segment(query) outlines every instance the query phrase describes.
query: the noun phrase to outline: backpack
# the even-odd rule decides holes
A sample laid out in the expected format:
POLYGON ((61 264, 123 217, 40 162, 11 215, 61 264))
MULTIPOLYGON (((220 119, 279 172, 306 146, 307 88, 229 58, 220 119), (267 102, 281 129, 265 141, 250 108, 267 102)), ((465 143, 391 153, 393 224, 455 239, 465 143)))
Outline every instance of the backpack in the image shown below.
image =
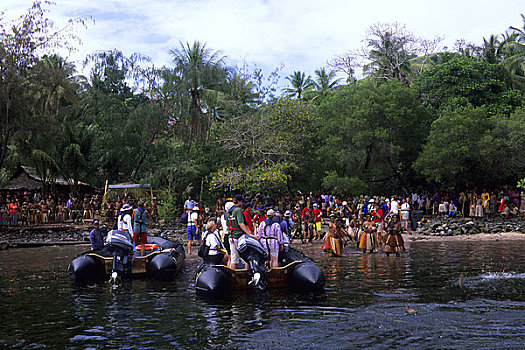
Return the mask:
POLYGON ((210 246, 206 244, 206 238, 208 234, 213 234, 218 240, 220 243, 220 240, 215 233, 211 232, 206 232, 206 233, 203 237, 203 242, 199 248, 198 252, 198 256, 204 259, 205 258, 208 256, 210 250, 210 246))
POLYGON ((210 248, 206 243, 205 239, 199 248, 198 252, 198 256, 204 259, 205 258, 208 256, 210 248))
POLYGON ((188 222, 188 212, 184 211, 181 216, 179 222, 179 223, 183 224, 187 224, 188 222))

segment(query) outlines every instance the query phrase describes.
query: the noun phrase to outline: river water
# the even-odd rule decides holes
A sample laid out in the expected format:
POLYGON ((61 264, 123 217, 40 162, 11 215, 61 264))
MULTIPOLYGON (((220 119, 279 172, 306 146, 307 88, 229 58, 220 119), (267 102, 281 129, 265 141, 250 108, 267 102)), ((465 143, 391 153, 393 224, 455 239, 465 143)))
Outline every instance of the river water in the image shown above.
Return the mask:
POLYGON ((75 255, 86 250, 87 246, 75 246, 13 249, 0 252, 0 348, 70 349, 104 348, 127 349, 200 349, 204 348, 279 349, 524 349, 525 342, 525 241, 502 241, 488 242, 407 242, 408 252, 400 258, 378 254, 363 254, 348 246, 342 258, 336 258, 321 252, 319 245, 298 247, 322 266, 327 276, 326 291, 320 295, 303 295, 284 290, 274 290, 262 295, 250 293, 235 294, 229 300, 211 301, 195 296, 194 282, 197 259, 195 255, 188 258, 182 272, 173 283, 138 279, 112 291, 106 285, 77 287, 68 279, 67 266, 75 255))

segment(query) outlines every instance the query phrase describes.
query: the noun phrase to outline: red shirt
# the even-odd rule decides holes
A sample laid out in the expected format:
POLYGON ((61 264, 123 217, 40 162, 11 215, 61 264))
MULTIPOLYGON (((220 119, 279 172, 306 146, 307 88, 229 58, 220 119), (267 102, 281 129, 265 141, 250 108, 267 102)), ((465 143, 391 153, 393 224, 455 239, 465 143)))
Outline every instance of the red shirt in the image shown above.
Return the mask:
POLYGON ((303 218, 309 211, 308 207, 304 207, 306 208, 303 208, 301 216, 302 214, 303 218))
POLYGON ((315 209, 314 208, 313 213, 315 216, 315 220, 316 224, 318 222, 322 222, 321 217, 317 216, 322 213, 320 209, 315 209))
POLYGON ((11 215, 15 215, 17 214, 17 210, 18 206, 16 203, 10 203, 8 206, 9 214, 11 215))
POLYGON ((244 210, 243 212, 245 219, 246 222, 248 227, 249 227, 250 231, 253 232, 253 224, 252 219, 248 211, 249 210, 244 210))
POLYGON ((253 220, 253 222, 255 222, 259 225, 266 219, 266 215, 260 215, 259 213, 257 214, 256 214, 253 220))
POLYGON ((373 220, 375 222, 381 222, 382 220, 383 213, 381 209, 378 209, 372 212, 373 220))

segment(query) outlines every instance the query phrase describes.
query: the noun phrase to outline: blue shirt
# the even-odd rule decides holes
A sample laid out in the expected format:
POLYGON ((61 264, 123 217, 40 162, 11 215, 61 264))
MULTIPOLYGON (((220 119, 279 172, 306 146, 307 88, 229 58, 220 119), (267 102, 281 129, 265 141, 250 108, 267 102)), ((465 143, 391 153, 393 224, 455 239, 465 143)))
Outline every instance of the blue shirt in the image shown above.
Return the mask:
POLYGON ((94 229, 90 232, 90 236, 91 248, 93 250, 101 248, 105 245, 104 244, 102 233, 98 230, 94 229))

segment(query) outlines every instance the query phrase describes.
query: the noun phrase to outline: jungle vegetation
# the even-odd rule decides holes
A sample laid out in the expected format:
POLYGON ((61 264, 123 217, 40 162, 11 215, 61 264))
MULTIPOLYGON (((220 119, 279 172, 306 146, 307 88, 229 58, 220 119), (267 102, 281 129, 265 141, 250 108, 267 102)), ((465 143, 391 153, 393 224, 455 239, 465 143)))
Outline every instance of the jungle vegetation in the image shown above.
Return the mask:
POLYGON ((287 87, 278 90, 279 68, 266 77, 262 71, 231 66, 223 53, 202 42, 182 42, 170 51, 172 63, 159 68, 139 53, 126 57, 119 49, 94 53, 85 59, 90 73, 82 77, 79 69, 57 54, 58 49, 70 49, 76 43, 71 27, 84 24, 73 20, 66 28, 55 28, 38 1, 13 24, 0 17, 0 181, 5 181, 19 164, 33 166, 44 180, 60 176, 102 187, 106 180, 112 183, 127 181, 148 183, 178 198, 190 192, 211 200, 221 194, 241 191, 246 193, 326 190, 345 195, 365 193, 385 194, 422 188, 445 189, 494 187, 516 183, 525 173, 525 16, 522 28, 509 27, 505 33, 488 35, 479 46, 459 40, 453 49, 442 49, 439 37, 432 40, 417 38, 398 23, 373 25, 366 34, 365 47, 338 56, 314 72, 296 71, 286 79, 287 87), (360 67, 365 75, 357 80, 356 72, 360 67))

